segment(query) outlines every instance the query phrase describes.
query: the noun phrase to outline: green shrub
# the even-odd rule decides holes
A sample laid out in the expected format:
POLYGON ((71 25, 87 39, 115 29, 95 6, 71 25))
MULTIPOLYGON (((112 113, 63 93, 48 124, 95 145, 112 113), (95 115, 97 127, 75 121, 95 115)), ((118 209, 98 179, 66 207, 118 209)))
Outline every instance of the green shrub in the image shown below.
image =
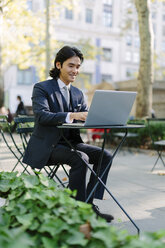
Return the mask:
POLYGON ((97 218, 90 205, 73 199, 75 193, 67 189, 62 190, 58 188, 53 180, 50 180, 41 174, 37 176, 26 175, 24 174, 18 177, 16 173, 1 172, 0 177, 0 196, 6 198, 6 204, 0 210, 0 247, 5 248, 38 248, 79 248, 83 247, 96 248, 118 248, 122 247, 129 248, 135 247, 148 248, 164 247, 163 238, 165 235, 165 231, 160 231, 159 233, 147 234, 141 237, 128 235, 127 231, 119 231, 112 227, 108 226, 106 222, 103 219, 97 218))
POLYGON ((148 131, 149 131, 152 136, 152 139, 155 141, 165 139, 165 122, 164 124, 161 122, 152 122, 150 125, 150 127, 148 131))
MULTIPOLYGON (((131 133, 136 133, 139 135, 136 137, 127 138, 125 143, 123 144, 127 146, 138 147, 147 149, 151 149, 153 148, 152 143, 152 139, 155 141, 163 139, 165 139, 165 122, 163 123, 164 122, 155 121, 150 124, 150 127, 148 127, 147 121, 143 120, 132 120, 134 121, 129 121, 128 124, 143 125, 145 126, 141 128, 129 129, 128 132, 131 133), (151 136, 152 134, 152 138, 151 140, 151 136)), ((112 135, 111 142, 115 142, 115 133, 118 132, 123 132, 123 129, 112 129, 111 132, 112 135)))

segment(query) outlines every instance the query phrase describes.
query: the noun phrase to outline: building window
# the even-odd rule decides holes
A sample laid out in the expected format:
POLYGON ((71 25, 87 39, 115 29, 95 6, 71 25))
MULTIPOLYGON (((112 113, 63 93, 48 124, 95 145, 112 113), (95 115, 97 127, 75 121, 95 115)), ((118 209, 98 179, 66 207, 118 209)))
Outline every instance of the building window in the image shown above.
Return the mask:
POLYGON ((29 10, 32 10, 32 0, 27 0, 27 6, 29 10))
POLYGON ((126 53, 125 60, 128 62, 130 62, 132 58, 132 55, 130 51, 127 51, 126 53))
POLYGON ((103 52, 102 55, 102 60, 104 61, 111 62, 112 60, 112 49, 108 48, 103 48, 102 51, 103 52))
POLYGON ((132 36, 131 35, 127 35, 126 38, 126 44, 127 46, 131 46, 132 44, 132 36))
POLYGON ((153 31, 155 35, 156 33, 156 25, 157 24, 153 23, 153 31))
POLYGON ((131 68, 127 68, 126 71, 126 76, 127 78, 131 78, 135 77, 135 70, 131 68))
POLYGON ((132 69, 128 68, 126 70, 126 77, 128 78, 132 76, 132 69))
POLYGON ((103 0, 103 4, 112 5, 112 0, 103 0))
POLYGON ((138 48, 140 47, 140 42, 139 37, 135 37, 134 41, 134 45, 137 49, 138 48))
POLYGON ((112 27, 112 6, 107 4, 104 4, 103 7, 103 25, 106 27, 112 27))
POLYGON ((112 82, 113 77, 111 76, 113 75, 103 74, 101 76, 101 81, 103 82, 107 82, 108 83, 112 82))
POLYGON ((162 51, 165 52, 165 41, 162 41, 162 51))
POLYGON ((31 68, 23 70, 18 69, 18 76, 17 81, 19 85, 32 85, 33 83, 33 72, 31 68))
POLYGON ((92 9, 86 9, 86 23, 92 23, 93 15, 93 13, 92 9))
POLYGON ((136 32, 139 32, 139 25, 137 21, 135 21, 134 26, 136 32))
POLYGON ((65 18, 68 19, 72 20, 73 18, 73 13, 72 9, 65 8, 65 18))
POLYGON ((151 13, 152 19, 156 19, 156 12, 153 12, 151 13))
POLYGON ((165 26, 163 26, 162 29, 162 35, 165 36, 165 26))
POLYGON ((162 15, 162 20, 165 21, 165 14, 162 15))
POLYGON ((135 52, 133 54, 133 62, 135 63, 139 63, 139 53, 135 52))

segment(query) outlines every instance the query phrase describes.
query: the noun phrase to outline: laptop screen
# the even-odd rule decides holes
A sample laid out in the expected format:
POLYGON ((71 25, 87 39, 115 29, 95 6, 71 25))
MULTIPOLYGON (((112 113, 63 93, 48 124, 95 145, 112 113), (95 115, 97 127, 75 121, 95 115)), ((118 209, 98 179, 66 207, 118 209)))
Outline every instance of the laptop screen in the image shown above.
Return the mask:
POLYGON ((134 102, 136 97, 136 92, 121 91, 101 90, 96 90, 93 97, 89 110, 87 118, 85 122, 85 126, 100 125, 124 125, 126 124, 134 102))

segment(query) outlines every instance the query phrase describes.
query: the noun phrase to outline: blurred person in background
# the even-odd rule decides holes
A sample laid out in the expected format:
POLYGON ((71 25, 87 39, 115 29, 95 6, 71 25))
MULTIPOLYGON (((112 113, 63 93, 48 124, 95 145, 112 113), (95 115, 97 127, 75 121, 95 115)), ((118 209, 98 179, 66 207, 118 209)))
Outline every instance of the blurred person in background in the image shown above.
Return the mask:
POLYGON ((15 115, 17 116, 20 115, 26 115, 27 114, 26 111, 24 104, 20 95, 18 95, 17 98, 18 103, 15 115))

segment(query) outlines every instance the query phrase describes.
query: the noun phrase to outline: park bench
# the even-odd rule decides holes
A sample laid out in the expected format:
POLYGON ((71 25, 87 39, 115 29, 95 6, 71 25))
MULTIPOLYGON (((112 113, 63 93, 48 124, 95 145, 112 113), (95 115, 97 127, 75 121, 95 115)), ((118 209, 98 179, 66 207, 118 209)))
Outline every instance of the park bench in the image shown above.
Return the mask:
POLYGON ((165 150, 165 118, 147 118, 148 128, 150 139, 151 137, 152 145, 153 149, 156 150, 156 151, 158 155, 153 167, 152 167, 151 171, 153 171, 157 164, 159 160, 160 159, 164 167, 165 167, 165 163, 163 159, 163 153, 162 155, 164 148, 165 150), (155 128, 156 125, 159 125, 159 128, 155 128), (159 131, 159 135, 158 133, 159 131))

